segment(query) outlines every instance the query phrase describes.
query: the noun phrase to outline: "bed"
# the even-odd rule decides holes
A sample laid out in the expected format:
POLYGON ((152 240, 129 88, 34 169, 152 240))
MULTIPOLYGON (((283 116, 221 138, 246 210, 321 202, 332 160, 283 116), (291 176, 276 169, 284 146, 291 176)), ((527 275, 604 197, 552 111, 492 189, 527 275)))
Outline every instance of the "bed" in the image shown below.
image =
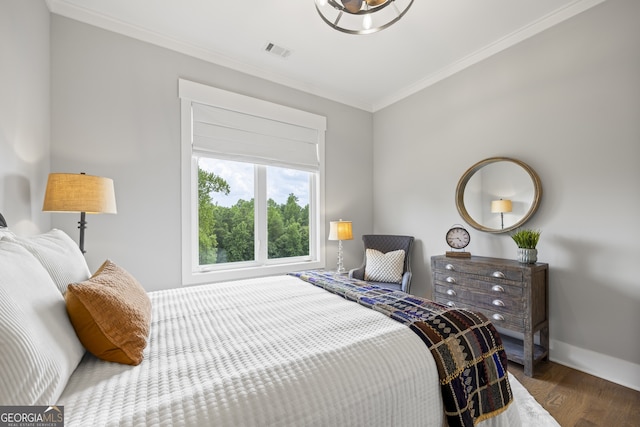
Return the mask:
MULTIPOLYGON (((150 322, 139 362, 128 364, 104 361, 85 350, 74 333, 62 294, 90 282, 98 273, 90 276, 84 259, 72 240, 60 230, 22 239, 5 229, 0 229, 0 295, 2 302, 0 336, 0 405, 57 405, 64 408, 65 426, 105 425, 136 426, 146 425, 197 426, 434 426, 456 425, 456 415, 447 417, 439 365, 423 338, 404 321, 399 321, 367 297, 358 302, 344 291, 362 284, 346 283, 343 277, 330 287, 331 275, 310 273, 269 277, 145 293, 150 305, 150 322), (31 362, 21 359, 35 355, 40 359, 31 362)), ((504 402, 483 402, 490 410, 473 409, 472 423, 484 427, 521 425, 517 402, 513 400, 505 371, 500 379, 504 402)), ((502 348, 497 335, 496 352, 488 351, 500 366, 502 348)), ((465 392, 473 396, 472 383, 465 392)))

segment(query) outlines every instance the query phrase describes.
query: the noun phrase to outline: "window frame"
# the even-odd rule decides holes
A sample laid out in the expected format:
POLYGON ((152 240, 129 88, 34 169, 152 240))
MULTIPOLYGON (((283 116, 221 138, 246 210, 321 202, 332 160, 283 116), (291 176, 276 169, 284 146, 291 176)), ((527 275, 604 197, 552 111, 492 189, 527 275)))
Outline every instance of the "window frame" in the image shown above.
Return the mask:
MULTIPOLYGON (((271 275, 316 268, 325 268, 325 246, 324 196, 325 182, 324 173, 326 118, 311 113, 182 79, 179 79, 179 94, 181 105, 181 179, 182 229, 182 285, 190 285, 271 275), (266 254, 266 246, 259 243, 259 232, 266 232, 266 222, 264 230, 256 229, 256 257, 261 262, 251 261, 207 266, 203 268, 199 267, 198 250, 198 172, 198 164, 193 152, 192 102, 223 108, 241 113, 309 128, 317 131, 318 139, 317 143, 319 166, 316 174, 312 174, 309 204, 310 215, 309 222, 309 256, 269 260, 266 254)), ((256 177, 255 200, 255 216, 257 222, 267 215, 266 180, 256 177), (257 199, 264 196, 265 200, 257 199), (256 187, 265 186, 261 189, 256 187)), ((262 169, 266 176, 266 167, 258 166, 255 171, 262 169)), ((208 158, 217 158, 212 153, 208 158)))

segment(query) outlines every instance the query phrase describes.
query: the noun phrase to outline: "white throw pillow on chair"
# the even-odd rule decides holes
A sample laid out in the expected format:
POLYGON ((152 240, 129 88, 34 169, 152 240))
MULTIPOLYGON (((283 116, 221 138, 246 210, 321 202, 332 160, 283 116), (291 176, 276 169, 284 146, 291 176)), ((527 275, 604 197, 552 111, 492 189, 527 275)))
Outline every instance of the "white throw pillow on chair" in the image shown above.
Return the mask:
POLYGON ((366 249, 366 261, 364 279, 368 281, 394 283, 401 283, 402 281, 405 253, 403 249, 383 253, 374 249, 366 249))

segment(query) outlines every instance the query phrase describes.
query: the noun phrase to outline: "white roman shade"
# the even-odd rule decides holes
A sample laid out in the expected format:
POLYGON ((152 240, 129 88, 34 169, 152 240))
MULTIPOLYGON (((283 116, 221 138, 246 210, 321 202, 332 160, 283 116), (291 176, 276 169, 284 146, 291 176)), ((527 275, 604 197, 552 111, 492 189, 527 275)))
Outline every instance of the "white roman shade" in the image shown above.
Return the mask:
POLYGON ((194 155, 202 154, 224 159, 276 166, 315 172, 320 169, 320 152, 319 145, 324 139, 324 133, 326 126, 326 118, 309 113, 264 101, 206 86, 180 79, 180 97, 190 101, 192 118, 192 151, 194 155))
POLYGON ((318 134, 317 130, 275 121, 267 118, 257 117, 242 113, 192 102, 193 126, 193 148, 194 152, 204 151, 213 154, 217 157, 260 164, 281 166, 312 171, 317 171, 319 166, 318 145, 318 134))

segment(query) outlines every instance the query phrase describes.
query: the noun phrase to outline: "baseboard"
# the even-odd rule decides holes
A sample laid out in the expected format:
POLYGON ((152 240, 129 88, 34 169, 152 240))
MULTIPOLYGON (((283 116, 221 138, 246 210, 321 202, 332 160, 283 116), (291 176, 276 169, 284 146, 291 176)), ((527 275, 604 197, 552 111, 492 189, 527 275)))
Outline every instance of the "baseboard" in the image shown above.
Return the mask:
POLYGON ((559 341, 551 339, 550 342, 550 360, 555 362, 578 370, 607 380, 635 390, 640 391, 640 365, 610 356, 581 348, 559 341))

